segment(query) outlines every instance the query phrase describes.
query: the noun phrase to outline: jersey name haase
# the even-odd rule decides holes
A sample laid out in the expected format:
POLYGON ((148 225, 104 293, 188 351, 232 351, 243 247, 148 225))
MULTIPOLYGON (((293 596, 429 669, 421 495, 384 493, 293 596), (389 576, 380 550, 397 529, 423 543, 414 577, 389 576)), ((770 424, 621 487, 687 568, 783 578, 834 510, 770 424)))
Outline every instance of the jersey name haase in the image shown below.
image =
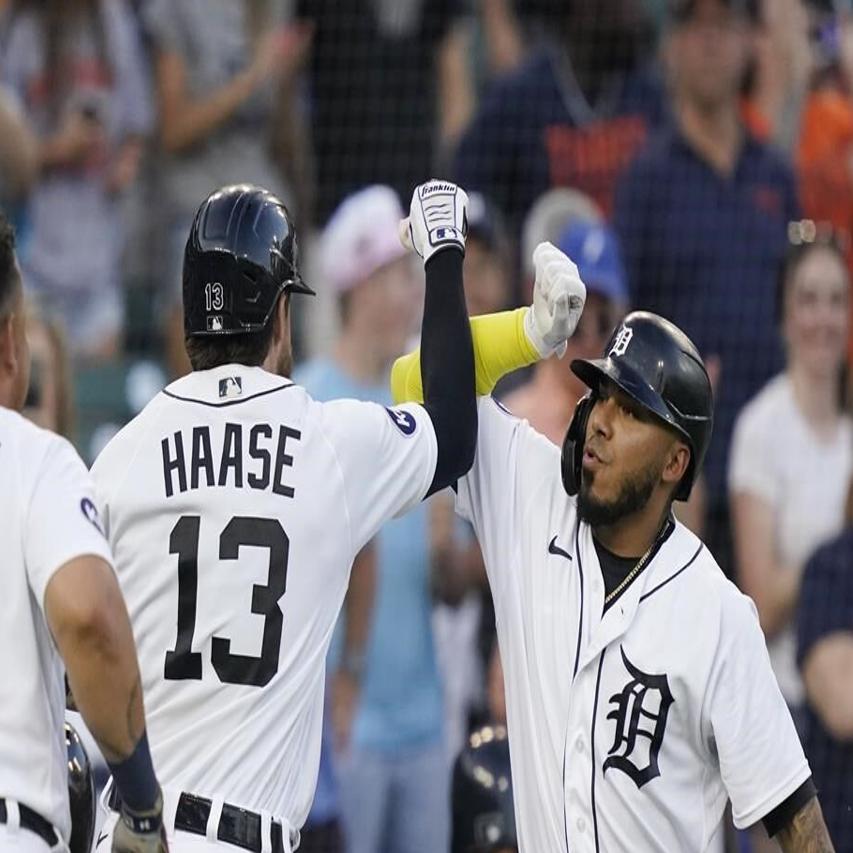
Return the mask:
POLYGON ((301 432, 285 425, 279 425, 277 442, 273 445, 273 428, 268 424, 256 424, 249 429, 248 441, 245 441, 243 424, 225 423, 222 443, 215 448, 215 456, 209 426, 194 426, 190 435, 179 431, 161 441, 165 493, 166 497, 203 487, 246 487, 257 490, 272 489, 273 493, 289 498, 295 497, 295 489, 284 482, 285 469, 293 466, 293 456, 288 453, 288 441, 300 441, 301 432))

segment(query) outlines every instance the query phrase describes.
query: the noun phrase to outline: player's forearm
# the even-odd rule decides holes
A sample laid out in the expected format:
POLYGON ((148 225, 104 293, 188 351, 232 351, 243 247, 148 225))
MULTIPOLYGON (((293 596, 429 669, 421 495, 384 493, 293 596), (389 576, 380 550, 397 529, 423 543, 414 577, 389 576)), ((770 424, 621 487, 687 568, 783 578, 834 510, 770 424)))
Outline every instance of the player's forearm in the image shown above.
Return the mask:
POLYGON ((834 853, 834 848, 824 821, 821 809, 817 798, 813 797, 791 820, 775 837, 784 853, 834 853))
POLYGON ((436 253, 426 264, 426 285, 424 315, 422 325, 422 371, 424 390, 424 403, 434 426, 438 448, 436 470, 428 495, 447 487, 466 474, 473 463, 477 433, 477 413, 474 377, 474 354, 462 283, 462 268, 463 254, 454 247, 436 253))
POLYGON ((122 760, 132 753, 144 731, 144 716, 138 666, 133 638, 125 605, 118 584, 110 566, 102 559, 92 556, 81 556, 70 561, 55 572, 45 591, 45 614, 58 649, 66 666, 68 681, 77 706, 107 759, 111 761, 122 760))
MULTIPOLYGON (((529 308, 520 308, 516 310, 472 317, 470 323, 474 352, 476 395, 481 396, 490 394, 500 379, 507 374, 536 362, 540 357, 524 332, 524 317, 529 308)), ((395 403, 424 401, 421 377, 420 348, 398 359, 393 366, 391 376, 392 393, 395 403)))
POLYGON ((67 612, 55 634, 58 647, 66 665, 69 683, 77 706, 107 760, 120 761, 131 755, 144 731, 144 714, 140 679, 133 638, 124 603, 116 585, 115 589, 96 593, 88 606, 72 604, 73 610, 67 612))

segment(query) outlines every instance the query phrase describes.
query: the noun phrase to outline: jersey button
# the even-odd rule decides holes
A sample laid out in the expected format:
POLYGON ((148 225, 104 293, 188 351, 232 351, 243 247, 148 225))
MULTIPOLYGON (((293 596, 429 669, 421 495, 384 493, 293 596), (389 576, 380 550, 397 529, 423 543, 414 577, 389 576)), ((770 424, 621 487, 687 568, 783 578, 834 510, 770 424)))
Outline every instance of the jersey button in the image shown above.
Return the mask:
POLYGON ((579 817, 576 822, 576 826, 579 833, 584 833, 586 828, 585 820, 581 817, 579 817))
POLYGON ((582 737, 578 737, 576 741, 576 748, 577 752, 582 753, 584 750, 584 743, 582 737))

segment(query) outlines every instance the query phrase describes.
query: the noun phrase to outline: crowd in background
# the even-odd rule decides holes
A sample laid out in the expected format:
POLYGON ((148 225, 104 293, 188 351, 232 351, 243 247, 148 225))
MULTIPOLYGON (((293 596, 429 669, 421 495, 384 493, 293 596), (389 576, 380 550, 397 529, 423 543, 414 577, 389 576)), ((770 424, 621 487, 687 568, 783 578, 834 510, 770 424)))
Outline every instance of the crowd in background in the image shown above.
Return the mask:
MULTIPOLYGON (((0 0, 0 205, 14 216, 28 295, 34 367, 28 411, 37 422, 73 438, 90 462, 108 437, 170 379, 186 371, 180 302, 182 253, 194 209, 212 189, 248 181, 274 190, 292 208, 300 230, 304 276, 321 295, 296 321, 297 380, 318 398, 389 400, 388 373, 393 360, 416 342, 423 285, 397 240, 396 226, 415 184, 435 174, 455 180, 471 194, 464 286, 471 315, 528 304, 532 287, 532 247, 547 238, 575 260, 588 289, 587 307, 565 360, 550 359, 498 387, 505 405, 559 444, 582 391, 566 359, 597 356, 628 306, 659 312, 685 329, 703 354, 715 387, 716 421, 703 477, 680 517, 705 539, 722 567, 756 603, 777 678, 801 733, 837 850, 853 850, 853 428, 849 413, 853 340, 849 319, 853 216, 853 3, 844 0, 81 0, 0 0)), ((361 853, 440 851, 449 832, 451 762, 475 724, 505 722, 500 667, 481 558, 471 532, 453 518, 452 500, 440 495, 385 529, 358 558, 329 665, 328 705, 318 792, 301 850, 361 853)), ((741 843, 769 850, 760 830, 741 843)))

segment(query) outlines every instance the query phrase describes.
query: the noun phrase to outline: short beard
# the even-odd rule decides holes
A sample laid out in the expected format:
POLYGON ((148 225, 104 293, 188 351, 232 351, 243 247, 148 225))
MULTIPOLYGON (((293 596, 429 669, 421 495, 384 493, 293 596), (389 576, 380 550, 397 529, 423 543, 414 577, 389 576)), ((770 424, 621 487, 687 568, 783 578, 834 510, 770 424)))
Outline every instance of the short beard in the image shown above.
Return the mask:
POLYGON ((641 510, 648 502, 660 477, 661 471, 656 469, 648 468, 639 473, 632 479, 625 480, 617 497, 609 502, 600 501, 591 496, 590 485, 586 472, 582 473, 581 484, 578 496, 577 509, 579 520, 588 524, 593 528, 613 525, 625 518, 641 510))

